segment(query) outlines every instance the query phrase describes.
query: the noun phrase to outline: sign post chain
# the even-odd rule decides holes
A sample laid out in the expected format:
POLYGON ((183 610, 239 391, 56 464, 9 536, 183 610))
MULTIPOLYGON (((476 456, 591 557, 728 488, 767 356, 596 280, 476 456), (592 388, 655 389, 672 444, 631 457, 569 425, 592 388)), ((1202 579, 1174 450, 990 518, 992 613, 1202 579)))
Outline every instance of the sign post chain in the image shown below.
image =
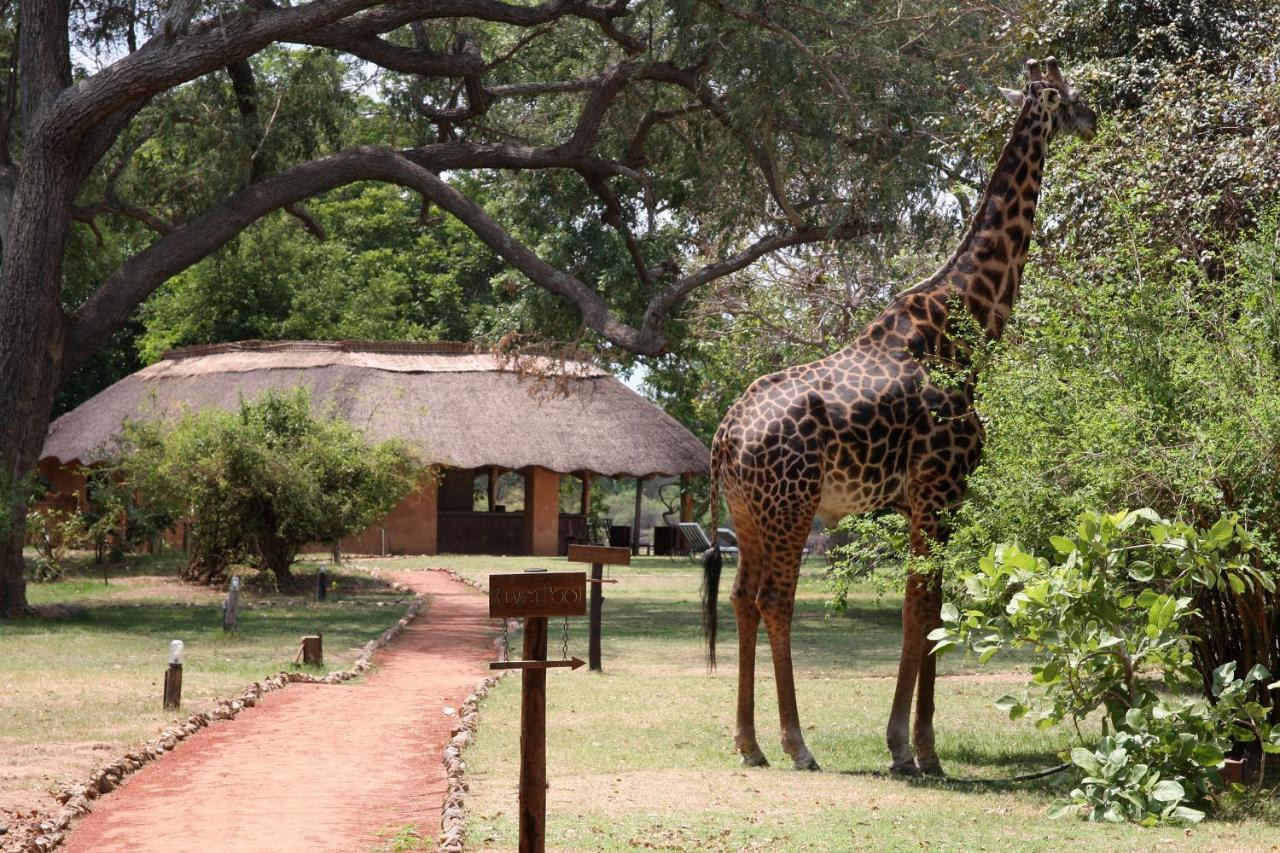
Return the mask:
MULTIPOLYGON (((547 782, 546 774, 545 705, 547 671, 543 668, 531 668, 522 670, 521 729, 521 764, 519 790, 519 853, 543 853, 545 845, 546 794, 547 782)), ((526 661, 545 661, 547 654, 547 635, 548 621, 546 617, 529 617, 525 619, 523 657, 526 661)))
POLYGON ((590 593, 589 628, 589 646, 588 651, 589 671, 602 672, 601 649, 602 609, 603 601, 603 565, 595 562, 592 566, 591 577, 592 581, 590 593))

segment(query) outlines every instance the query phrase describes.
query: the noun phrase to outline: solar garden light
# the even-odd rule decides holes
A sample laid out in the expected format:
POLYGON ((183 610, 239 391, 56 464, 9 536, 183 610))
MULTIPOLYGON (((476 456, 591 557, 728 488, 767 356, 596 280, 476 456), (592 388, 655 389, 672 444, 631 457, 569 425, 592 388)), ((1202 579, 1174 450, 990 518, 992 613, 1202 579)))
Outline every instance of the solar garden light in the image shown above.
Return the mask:
POLYGON ((317 600, 322 601, 326 600, 328 585, 328 579, 325 565, 320 565, 317 575, 317 600))
POLYGON ((170 642, 169 665, 165 673, 163 706, 167 710, 177 710, 181 704, 181 700, 184 642, 176 639, 170 642))

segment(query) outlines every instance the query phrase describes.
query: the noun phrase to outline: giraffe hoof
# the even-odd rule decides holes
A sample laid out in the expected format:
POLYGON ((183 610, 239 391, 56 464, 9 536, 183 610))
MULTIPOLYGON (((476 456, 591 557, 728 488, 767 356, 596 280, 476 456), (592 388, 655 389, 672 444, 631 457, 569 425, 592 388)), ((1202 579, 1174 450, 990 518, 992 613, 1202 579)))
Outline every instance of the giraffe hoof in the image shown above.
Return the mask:
POLYGON ((917 770, 920 775, 933 777, 944 778, 946 774, 938 760, 936 758, 929 760, 916 762, 917 770))
POLYGON ((798 771, 804 771, 821 772, 821 767, 811 755, 810 756, 798 758, 794 760, 794 769, 798 771))
POLYGON ((889 771, 892 776, 908 778, 914 778, 919 776, 921 772, 913 760, 909 760, 902 764, 892 764, 889 771))
POLYGON ((743 766, 752 767, 768 767, 769 763, 767 757, 760 751, 758 750, 751 754, 743 753, 741 757, 743 766))

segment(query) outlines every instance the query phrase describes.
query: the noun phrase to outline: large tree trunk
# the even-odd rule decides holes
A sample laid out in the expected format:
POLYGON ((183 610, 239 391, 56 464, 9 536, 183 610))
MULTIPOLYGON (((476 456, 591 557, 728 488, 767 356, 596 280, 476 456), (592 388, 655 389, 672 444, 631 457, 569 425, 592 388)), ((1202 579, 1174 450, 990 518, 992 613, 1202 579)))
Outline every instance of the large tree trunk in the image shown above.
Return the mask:
POLYGON ((277 586, 282 589, 287 589, 292 587, 294 579, 290 568, 298 553, 298 546, 277 536, 264 536, 259 542, 259 554, 262 568, 268 569, 274 574, 277 586))
POLYGON ((59 304, 61 264, 69 226, 73 186, 71 163, 51 152, 52 145, 39 155, 33 151, 16 188, 0 266, 0 472, 3 480, 18 486, 9 498, 11 505, 9 529, 0 531, 0 615, 11 616, 27 611, 22 544, 27 508, 25 497, 28 490, 21 487, 34 472, 44 442, 61 373, 67 330, 66 318, 59 304))

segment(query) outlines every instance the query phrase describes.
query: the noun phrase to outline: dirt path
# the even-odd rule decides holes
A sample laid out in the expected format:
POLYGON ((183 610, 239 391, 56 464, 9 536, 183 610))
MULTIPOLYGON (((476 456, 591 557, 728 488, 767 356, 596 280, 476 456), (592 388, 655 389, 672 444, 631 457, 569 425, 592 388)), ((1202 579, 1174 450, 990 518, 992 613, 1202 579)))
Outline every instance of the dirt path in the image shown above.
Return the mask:
POLYGON ((64 849, 71 853, 183 853, 187 851, 339 851, 345 853, 375 849, 398 829, 413 823, 428 841, 436 836, 446 783, 440 755, 457 719, 443 714, 444 705, 456 708, 487 671, 484 665, 493 652, 485 597, 439 571, 398 573, 390 577, 429 597, 427 608, 397 639, 374 657, 375 674, 351 686, 295 684, 271 694, 230 722, 216 723, 187 739, 172 753, 135 774, 76 827, 64 849))

